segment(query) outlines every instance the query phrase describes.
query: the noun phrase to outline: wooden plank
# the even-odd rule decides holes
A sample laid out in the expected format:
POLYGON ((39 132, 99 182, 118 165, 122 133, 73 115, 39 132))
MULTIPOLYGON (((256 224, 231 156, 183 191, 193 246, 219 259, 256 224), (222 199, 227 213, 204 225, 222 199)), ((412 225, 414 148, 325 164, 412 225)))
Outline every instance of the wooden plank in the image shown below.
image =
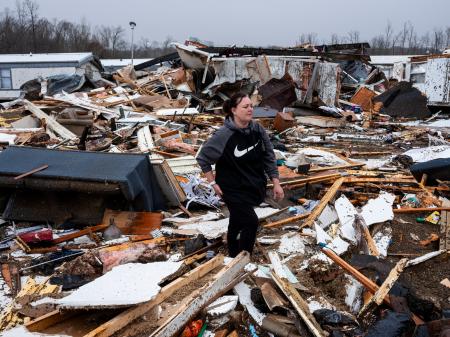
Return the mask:
POLYGON ((322 329, 315 319, 313 315, 309 311, 308 305, 298 292, 289 282, 284 279, 280 278, 274 271, 270 274, 277 285, 282 291, 291 303, 306 325, 312 334, 317 337, 322 337, 327 335, 322 329))
POLYGON ((344 182, 345 184, 358 183, 397 183, 402 184, 400 183, 409 184, 419 184, 414 179, 394 178, 387 178, 365 177, 361 178, 357 177, 347 177, 344 182))
POLYGON ((306 218, 310 215, 309 211, 308 213, 298 215, 284 219, 264 225, 264 228, 271 228, 280 226, 298 221, 302 219, 306 218))
POLYGON ((101 325, 84 336, 82 337, 107 337, 112 335, 159 304, 161 303, 169 297, 176 291, 190 283, 204 276, 214 269, 222 265, 224 259, 223 255, 218 255, 216 257, 201 265, 162 288, 159 294, 155 298, 150 301, 129 309, 121 313, 107 322, 101 325))
POLYGON ((39 332, 44 330, 49 327, 68 319, 72 317, 78 313, 77 311, 61 311, 58 309, 53 311, 35 319, 25 324, 25 326, 29 331, 34 332, 39 332))
POLYGON ((447 211, 442 211, 441 213, 440 226, 440 249, 450 250, 450 213, 447 211))
MULTIPOLYGON (((319 182, 334 179, 341 177, 342 176, 338 173, 335 174, 325 175, 309 177, 307 178, 297 179, 288 181, 280 182, 280 186, 299 184, 306 184, 308 183, 319 182)), ((273 184, 269 183, 271 184, 266 185, 269 187, 273 187, 273 184)))
POLYGON ((54 244, 58 244, 67 241, 80 237, 84 235, 92 233, 106 229, 110 225, 105 225, 101 224, 103 225, 92 226, 70 234, 64 235, 60 237, 55 239, 52 241, 54 244))
POLYGON ((431 213, 435 211, 450 211, 450 207, 438 207, 430 208, 424 207, 426 208, 407 208, 393 209, 393 212, 396 213, 414 213, 429 212, 431 213))
POLYGON ((194 292, 183 301, 184 304, 180 306, 175 314, 168 318, 167 323, 163 325, 150 335, 150 337, 172 337, 184 327, 199 311, 216 298, 220 294, 221 290, 225 289, 242 274, 245 266, 250 262, 250 256, 248 252, 243 251, 236 257, 221 271, 215 276, 213 280, 203 287, 194 292))
POLYGON ((374 310, 383 302, 385 297, 388 296, 389 291, 394 285, 403 271, 407 263, 408 259, 405 258, 400 260, 390 272, 388 276, 383 283, 370 299, 363 307, 357 316, 365 321, 370 317, 374 310))
POLYGON ((356 221, 357 225, 361 228, 362 233, 366 240, 366 241, 370 255, 378 257, 380 254, 373 238, 367 226, 364 221, 364 220, 361 216, 357 216, 356 221))
MULTIPOLYGON (((379 289, 379 286, 356 269, 341 258, 330 249, 323 247, 322 252, 326 255, 347 272, 350 274, 359 282, 373 294, 379 289)), ((413 314, 412 318, 417 325, 424 324, 423 320, 413 314)), ((391 305, 389 296, 385 296, 384 301, 386 304, 391 305)))
POLYGON ((79 138, 76 135, 60 124, 56 120, 52 118, 28 100, 23 100, 26 109, 30 111, 33 115, 40 119, 44 119, 47 125, 50 129, 61 137, 65 139, 75 140, 79 138))
POLYGON ((159 229, 161 226, 163 216, 161 212, 137 212, 117 211, 106 209, 104 215, 102 222, 103 225, 110 225, 112 221, 120 229, 123 234, 128 235, 148 235, 152 230, 159 229))
POLYGON ((323 197, 318 205, 314 207, 313 211, 311 213, 301 226, 301 228, 308 226, 312 226, 316 219, 319 217, 323 210, 326 206, 336 194, 339 189, 343 183, 345 179, 344 177, 341 177, 333 183, 333 184, 328 190, 323 197))
POLYGON ((308 171, 308 173, 323 172, 323 171, 336 170, 344 169, 353 168, 363 167, 365 164, 350 164, 346 165, 339 165, 335 166, 323 167, 313 168, 308 171))
POLYGON ((18 180, 26 177, 33 174, 46 169, 50 166, 46 165, 44 165, 39 167, 22 174, 18 176, 14 177, 14 180, 18 180))

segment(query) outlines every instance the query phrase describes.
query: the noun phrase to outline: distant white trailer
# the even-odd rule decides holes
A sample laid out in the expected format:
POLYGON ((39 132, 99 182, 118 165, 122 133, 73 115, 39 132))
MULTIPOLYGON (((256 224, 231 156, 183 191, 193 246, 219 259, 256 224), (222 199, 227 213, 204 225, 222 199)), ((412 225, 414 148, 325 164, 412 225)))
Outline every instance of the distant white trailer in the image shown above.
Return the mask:
POLYGON ((433 58, 429 58, 427 62, 425 79, 424 92, 428 99, 428 105, 433 106, 443 106, 450 107, 450 57, 446 56, 446 57, 433 58))
POLYGON ((0 101, 10 100, 18 98, 20 94, 20 87, 26 82, 41 77, 46 77, 56 75, 70 75, 74 74, 85 75, 95 81, 101 79, 100 71, 103 70, 100 62, 94 56, 90 51, 83 53, 65 53, 31 54, 0 54, 0 101))

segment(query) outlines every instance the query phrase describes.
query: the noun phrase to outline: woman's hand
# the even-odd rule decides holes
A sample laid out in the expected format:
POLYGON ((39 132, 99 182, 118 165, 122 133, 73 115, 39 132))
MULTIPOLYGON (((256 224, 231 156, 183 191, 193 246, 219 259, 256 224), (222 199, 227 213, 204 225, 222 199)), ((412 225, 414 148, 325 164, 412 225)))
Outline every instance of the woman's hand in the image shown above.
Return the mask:
POLYGON ((273 198, 277 201, 282 200, 284 197, 284 193, 283 189, 280 184, 279 180, 277 178, 273 178, 275 179, 272 179, 273 183, 273 198))
POLYGON ((223 193, 219 185, 217 183, 212 186, 217 196, 218 195, 221 199, 223 195, 223 193))

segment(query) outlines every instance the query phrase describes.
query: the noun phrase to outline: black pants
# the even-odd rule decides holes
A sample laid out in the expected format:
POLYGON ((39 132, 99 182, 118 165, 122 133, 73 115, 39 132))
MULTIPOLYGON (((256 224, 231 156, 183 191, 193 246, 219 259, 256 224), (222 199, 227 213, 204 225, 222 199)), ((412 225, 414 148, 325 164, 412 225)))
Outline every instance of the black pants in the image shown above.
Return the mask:
POLYGON ((234 257, 244 250, 252 253, 256 238, 257 228, 258 230, 259 221, 252 205, 244 203, 227 202, 227 206, 229 210, 230 215, 227 238, 229 255, 230 257, 234 257))

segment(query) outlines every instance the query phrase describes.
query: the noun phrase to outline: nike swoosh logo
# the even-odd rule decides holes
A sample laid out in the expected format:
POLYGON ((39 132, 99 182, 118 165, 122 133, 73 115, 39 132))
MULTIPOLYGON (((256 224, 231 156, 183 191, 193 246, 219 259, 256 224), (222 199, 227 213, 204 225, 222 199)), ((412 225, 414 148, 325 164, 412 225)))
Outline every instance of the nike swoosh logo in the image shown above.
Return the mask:
POLYGON ((243 150, 238 150, 237 144, 234 150, 234 156, 238 158, 241 157, 247 153, 255 148, 259 143, 259 140, 256 144, 243 150))

